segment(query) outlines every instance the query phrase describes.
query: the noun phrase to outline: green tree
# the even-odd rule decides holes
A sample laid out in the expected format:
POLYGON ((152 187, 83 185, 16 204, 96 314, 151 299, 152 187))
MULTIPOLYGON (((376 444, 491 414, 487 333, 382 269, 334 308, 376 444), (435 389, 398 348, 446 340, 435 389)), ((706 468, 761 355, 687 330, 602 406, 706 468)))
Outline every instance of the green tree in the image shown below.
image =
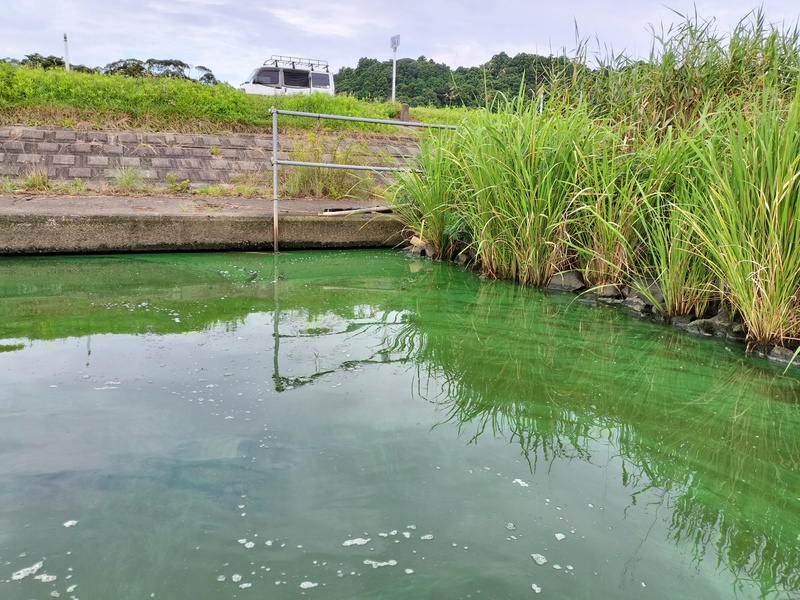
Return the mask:
POLYGON ((147 70, 143 61, 133 58, 118 60, 107 65, 102 69, 102 73, 110 75, 121 75, 125 77, 143 77, 147 75, 147 70))

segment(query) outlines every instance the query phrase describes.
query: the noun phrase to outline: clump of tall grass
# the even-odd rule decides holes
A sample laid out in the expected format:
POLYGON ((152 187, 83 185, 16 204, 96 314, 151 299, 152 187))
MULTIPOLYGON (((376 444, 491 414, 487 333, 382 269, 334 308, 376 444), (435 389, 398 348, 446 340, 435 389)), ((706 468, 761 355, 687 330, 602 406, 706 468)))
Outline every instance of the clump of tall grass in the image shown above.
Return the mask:
POLYGON ((668 320, 675 316, 691 314, 701 316, 715 297, 711 273, 698 249, 699 240, 686 217, 695 211, 693 196, 704 173, 692 161, 691 148, 692 132, 677 134, 670 127, 656 139, 643 140, 633 148, 627 143, 621 127, 606 132, 601 147, 594 149, 593 154, 581 156, 580 189, 574 198, 570 224, 574 232, 572 237, 586 281, 597 287, 608 285, 629 286, 650 302, 656 312, 668 320))
POLYGON ((29 191, 46 191, 51 189, 53 184, 46 170, 39 167, 34 167, 27 171, 22 178, 22 188, 29 191))
POLYGON ((587 102, 595 108, 596 115, 613 120, 628 121, 636 132, 664 131, 666 127, 691 128, 697 121, 698 111, 724 103, 726 98, 769 87, 790 95, 800 67, 800 32, 796 27, 780 27, 768 24, 763 10, 759 9, 747 14, 729 34, 718 31, 714 19, 703 19, 696 15, 675 13, 680 21, 665 28, 652 29, 652 45, 648 60, 635 61, 623 56, 598 57, 599 69, 575 69, 572 86, 584 94, 587 102))
MULTIPOLYGON (((363 176, 356 173, 363 172, 337 168, 327 168, 311 166, 294 166, 280 171, 282 193, 291 197, 307 197, 340 199, 348 197, 374 198, 377 189, 370 175, 363 176)), ((348 165, 380 162, 380 157, 373 156, 368 151, 365 144, 346 139, 346 137, 329 135, 323 132, 310 132, 296 140, 290 153, 290 159, 299 162, 340 164, 348 165)))
POLYGON ((463 171, 459 164, 459 139, 453 130, 434 130, 421 137, 419 156, 413 169, 400 173, 395 184, 388 192, 396 212, 408 228, 416 232, 433 247, 435 257, 449 261, 460 250, 459 243, 465 241, 464 231, 465 213, 457 206, 464 190, 463 171))
POLYGON ((146 180, 142 171, 136 167, 122 167, 113 175, 112 179, 114 183, 115 190, 120 193, 141 194, 150 191, 151 187, 146 180))
POLYGON ((766 88, 757 99, 742 98, 732 99, 728 108, 702 123, 709 130, 706 142, 695 144, 695 149, 708 174, 708 183, 696 189, 697 211, 686 215, 701 242, 701 251, 720 282, 724 296, 741 315, 748 331, 749 348, 759 349, 787 341, 800 341, 800 135, 800 85, 796 85, 794 98, 787 102, 776 89, 766 88))
POLYGON ((569 230, 565 225, 566 215, 577 188, 580 157, 595 143, 598 133, 588 117, 588 111, 579 107, 574 110, 564 103, 542 113, 520 93, 515 99, 498 99, 493 110, 473 112, 458 130, 461 145, 458 163, 464 173, 464 188, 460 197, 468 234, 485 272, 497 277, 515 279, 530 285, 545 285, 555 272, 570 266, 569 230))
POLYGON ((521 94, 513 98, 497 97, 491 110, 473 111, 454 132, 432 134, 422 146, 416 170, 401 177, 393 193, 394 203, 407 224, 432 245, 441 257, 448 258, 466 247, 470 248, 487 275, 518 280, 531 285, 544 285, 555 272, 571 264, 565 217, 576 187, 577 161, 583 147, 589 146, 595 134, 585 110, 565 110, 542 113, 521 94))

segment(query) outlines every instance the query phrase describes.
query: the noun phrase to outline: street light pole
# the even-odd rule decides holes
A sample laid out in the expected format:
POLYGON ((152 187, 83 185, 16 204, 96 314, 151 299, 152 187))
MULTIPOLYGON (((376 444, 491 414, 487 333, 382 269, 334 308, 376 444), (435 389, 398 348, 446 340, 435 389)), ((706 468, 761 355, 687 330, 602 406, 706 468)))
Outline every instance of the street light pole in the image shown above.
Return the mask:
POLYGON ((70 67, 68 51, 68 42, 67 35, 65 32, 63 37, 64 43, 64 52, 65 52, 64 56, 65 68, 68 73, 70 71, 70 67))
POLYGON ((396 59, 397 49, 399 45, 400 35, 396 35, 391 38, 390 42, 393 53, 393 59, 392 82, 392 103, 396 102, 395 101, 396 79, 396 59))

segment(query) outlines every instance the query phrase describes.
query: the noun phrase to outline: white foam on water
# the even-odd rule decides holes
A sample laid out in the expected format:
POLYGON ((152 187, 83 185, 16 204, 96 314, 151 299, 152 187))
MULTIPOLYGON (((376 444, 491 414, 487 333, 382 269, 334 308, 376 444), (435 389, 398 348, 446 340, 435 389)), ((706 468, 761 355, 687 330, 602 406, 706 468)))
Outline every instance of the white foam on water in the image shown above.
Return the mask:
POLYGON ((532 590, 537 594, 541 593, 542 590, 540 586, 539 587, 536 583, 532 583, 532 590))
POLYGON ((557 565, 553 565, 553 568, 557 570, 561 570, 563 568, 560 565, 556 564, 557 565))
POLYGON ((356 539, 346 540, 342 545, 346 547, 356 545, 364 545, 370 542, 372 538, 354 538, 356 539))
POLYGON ((242 583, 238 586, 242 589, 246 589, 251 587, 253 585, 250 583, 242 583))
POLYGON ((301 583, 299 587, 302 589, 308 589, 313 588, 318 586, 318 583, 313 582, 309 581, 305 581, 301 583))
POLYGON ((433 534, 427 534, 420 537, 421 540, 431 540, 434 538, 433 534))
POLYGON ((78 521, 76 520, 69 520, 62 525, 67 528, 72 527, 78 524, 78 521))
POLYGON ((244 546, 245 548, 250 549, 254 547, 255 546, 254 542, 248 542, 244 544, 244 546))
POLYGON ((241 581, 242 577, 240 574, 233 574, 231 578, 231 580, 235 583, 237 583, 241 581))
POLYGON ((521 479, 517 478, 518 479, 514 479, 512 483, 517 484, 524 488, 529 487, 529 484, 521 479))
POLYGON ((74 592, 77 587, 77 585, 73 585, 69 587, 66 590, 67 593, 71 593, 74 592))
POLYGON ((14 581, 23 579, 31 575, 35 575, 43 566, 43 561, 41 561, 29 567, 21 569, 13 573, 11 579, 14 581))
POLYGON ((217 581, 222 582, 226 580, 226 576, 224 575, 220 575, 217 577, 217 581))
POLYGON ((414 530, 418 527, 415 525, 407 525, 407 527, 406 528, 410 530, 414 530))
POLYGON ((237 540, 239 544, 241 544, 243 545, 247 543, 247 539, 246 538, 242 538, 242 539, 237 540))
POLYGON ((389 535, 393 536, 397 535, 398 531, 397 530, 393 530, 389 532, 389 535))
POLYGON ((506 524, 506 528, 507 530, 512 531, 516 529, 516 527, 514 523, 510 522, 506 524))
POLYGON ((411 535, 411 533, 407 531, 403 532, 402 533, 403 537, 407 538, 405 539, 410 539, 411 535))
POLYGON ((536 553, 535 553, 531 555, 532 559, 539 565, 543 565, 543 564, 547 563, 547 561, 546 557, 540 554, 536 553))
POLYGON ((60 597, 61 593, 56 590, 54 590, 50 592, 50 596, 53 597, 57 598, 60 597))
POLYGON ((364 565, 371 565, 374 569, 386 566, 397 566, 397 561, 393 559, 385 562, 372 561, 373 560, 364 560, 364 565))
POLYGON ((556 532, 555 537, 558 541, 565 539, 566 535, 562 533, 557 533, 556 532))
POLYGON ((383 532, 382 532, 378 534, 380 537, 384 537, 384 538, 388 537, 388 534, 383 532))
POLYGON ((34 579, 40 580, 44 583, 49 583, 55 581, 57 578, 57 576, 44 573, 39 575, 34 576, 34 579))
POLYGON ((407 568, 406 568, 404 572, 407 574, 412 574, 414 573, 413 569, 407 568))

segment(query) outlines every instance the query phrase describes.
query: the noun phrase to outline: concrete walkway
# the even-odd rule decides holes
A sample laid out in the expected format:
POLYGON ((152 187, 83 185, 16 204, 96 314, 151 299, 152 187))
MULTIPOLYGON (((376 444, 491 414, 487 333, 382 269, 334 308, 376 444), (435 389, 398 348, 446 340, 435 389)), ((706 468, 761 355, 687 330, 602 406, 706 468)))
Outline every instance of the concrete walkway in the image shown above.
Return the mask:
MULTIPOLYGON (((16 194, 0 196, 0 254, 9 255, 57 253, 192 251, 199 250, 273 250, 273 199, 153 196, 143 197, 115 196, 59 196, 16 194)), ((362 209, 376 206, 374 201, 347 200, 281 199, 279 203, 278 249, 392 247, 404 243, 403 225, 391 214, 368 213, 343 216, 320 216, 345 209, 362 209)))

